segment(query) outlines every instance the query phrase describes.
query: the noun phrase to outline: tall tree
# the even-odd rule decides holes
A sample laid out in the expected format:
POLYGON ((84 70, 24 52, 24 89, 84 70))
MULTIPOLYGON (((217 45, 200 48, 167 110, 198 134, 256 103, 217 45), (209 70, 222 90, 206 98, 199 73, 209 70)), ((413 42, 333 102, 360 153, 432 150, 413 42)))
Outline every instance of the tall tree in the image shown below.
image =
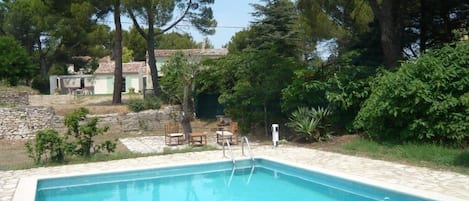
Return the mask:
POLYGON ((136 1, 126 0, 124 4, 127 9, 126 10, 133 22, 135 28, 147 42, 148 63, 150 68, 151 75, 151 79, 153 86, 153 93, 158 96, 161 92, 161 90, 158 78, 158 72, 156 64, 155 52, 155 36, 160 35, 170 30, 185 19, 195 26, 196 29, 205 34, 213 34, 215 31, 216 22, 213 18, 213 13, 209 5, 214 3, 214 0, 145 0, 134 2, 136 1), (179 15, 173 19, 176 7, 180 9, 179 15), (147 25, 147 30, 143 30, 142 23, 147 25))
POLYGON ((334 50, 338 53, 345 52, 356 39, 358 35, 369 31, 369 23, 373 21, 373 13, 367 2, 362 0, 336 0, 332 1, 326 0, 317 0, 313 1, 309 0, 298 0, 297 6, 299 13, 299 19, 296 27, 300 33, 300 45, 301 51, 305 59, 315 58, 315 51, 318 43, 328 40, 332 40, 338 47, 334 50))
POLYGON ((266 5, 256 4, 252 4, 255 10, 252 14, 255 19, 252 24, 251 29, 256 35, 256 37, 251 39, 252 48, 261 49, 270 49, 274 48, 280 55, 297 57, 297 50, 296 46, 298 37, 296 31, 293 27, 296 21, 297 16, 295 6, 290 0, 263 0, 266 5))
POLYGON ((14 38, 5 36, 0 36, 0 81, 4 80, 10 85, 15 86, 21 81, 29 81, 37 72, 37 68, 34 66, 25 50, 21 45, 17 43, 14 38))
POLYGON ((114 48, 114 59, 115 63, 114 78, 114 83, 113 98, 112 103, 115 104, 120 104, 122 101, 121 93, 123 89, 122 88, 123 84, 122 83, 123 79, 122 74, 122 39, 122 35, 121 14, 120 9, 121 5, 121 1, 119 0, 114 0, 113 4, 114 12, 115 33, 114 48))
POLYGON ((48 32, 55 21, 54 16, 48 12, 51 10, 40 0, 16 0, 4 4, 7 8, 8 12, 5 15, 3 27, 5 32, 17 38, 26 49, 31 58, 40 64, 41 69, 40 73, 43 78, 47 75, 46 57, 45 59, 46 51, 42 50, 44 46, 48 46, 47 41, 49 33, 48 32), (36 58, 35 55, 39 55, 36 58))
POLYGON ((265 134, 268 135, 268 127, 270 123, 277 120, 282 117, 280 106, 281 90, 287 86, 291 81, 294 70, 301 66, 296 50, 297 40, 297 33, 293 28, 296 21, 297 14, 293 2, 286 0, 264 0, 265 5, 254 4, 255 11, 253 15, 256 19, 252 24, 250 28, 237 33, 232 39, 229 44, 230 53, 227 56, 216 61, 216 64, 209 69, 217 76, 208 75, 208 77, 216 77, 218 87, 206 86, 213 84, 210 82, 201 83, 202 88, 214 88, 220 90, 220 94, 219 101, 225 105, 225 112, 240 122, 241 129, 250 129, 257 126, 264 126, 265 134))

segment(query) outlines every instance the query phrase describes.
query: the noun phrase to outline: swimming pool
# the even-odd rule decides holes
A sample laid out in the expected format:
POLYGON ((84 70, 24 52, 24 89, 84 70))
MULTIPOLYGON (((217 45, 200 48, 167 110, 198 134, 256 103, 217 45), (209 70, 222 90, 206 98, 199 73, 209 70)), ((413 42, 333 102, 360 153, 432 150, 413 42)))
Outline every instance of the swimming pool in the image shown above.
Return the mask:
POLYGON ((319 200, 323 201, 336 200, 358 201, 379 200, 396 200, 403 201, 410 200, 421 201, 434 200, 421 195, 417 196, 375 186, 293 166, 263 158, 257 158, 253 166, 250 160, 237 161, 235 166, 229 161, 217 162, 132 171, 99 174, 42 179, 38 180, 35 201, 76 200, 125 200, 129 201, 136 200, 158 200, 162 201, 171 200, 183 200, 187 201, 198 200, 248 201, 261 200, 319 200))

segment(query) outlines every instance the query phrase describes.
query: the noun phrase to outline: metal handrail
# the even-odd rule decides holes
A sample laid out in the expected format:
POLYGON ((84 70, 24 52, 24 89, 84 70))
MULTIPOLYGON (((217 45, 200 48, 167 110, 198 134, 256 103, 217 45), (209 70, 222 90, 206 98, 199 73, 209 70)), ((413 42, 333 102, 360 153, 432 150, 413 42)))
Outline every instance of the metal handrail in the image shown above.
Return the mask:
POLYGON ((253 159, 251 147, 248 139, 246 136, 243 136, 241 140, 242 142, 242 155, 245 156, 246 156, 244 152, 244 143, 246 143, 248 147, 249 151, 249 155, 252 161, 254 162, 254 157, 253 159))
MULTIPOLYGON (((226 139, 224 143, 226 143, 230 151, 230 155, 232 156, 228 157, 232 160, 234 166, 235 164, 235 160, 233 156, 233 152, 232 150, 228 139, 226 139)), ((225 147, 223 144, 222 148, 223 146, 223 157, 224 157, 228 158, 225 153, 225 147)))

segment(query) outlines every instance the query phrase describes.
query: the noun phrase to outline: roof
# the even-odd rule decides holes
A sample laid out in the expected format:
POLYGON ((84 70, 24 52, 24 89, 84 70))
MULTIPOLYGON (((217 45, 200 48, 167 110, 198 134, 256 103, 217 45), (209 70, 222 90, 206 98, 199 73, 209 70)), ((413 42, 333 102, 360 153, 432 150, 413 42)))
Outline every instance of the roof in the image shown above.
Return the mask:
MULTIPOLYGON (((123 63, 123 70, 122 68, 123 73, 137 73, 141 72, 142 73, 146 73, 146 66, 145 62, 130 62, 128 63, 123 63)), ((115 62, 113 61, 109 62, 103 62, 99 63, 99 66, 97 70, 96 68, 95 74, 110 74, 114 73, 115 66, 115 62)))
POLYGON ((171 49, 162 50, 164 49, 155 50, 155 56, 158 57, 168 57, 173 55, 177 52, 182 52, 187 55, 194 56, 199 56, 216 57, 223 56, 227 54, 228 53, 228 49, 224 48, 221 48, 217 49, 181 49, 177 50, 171 49))

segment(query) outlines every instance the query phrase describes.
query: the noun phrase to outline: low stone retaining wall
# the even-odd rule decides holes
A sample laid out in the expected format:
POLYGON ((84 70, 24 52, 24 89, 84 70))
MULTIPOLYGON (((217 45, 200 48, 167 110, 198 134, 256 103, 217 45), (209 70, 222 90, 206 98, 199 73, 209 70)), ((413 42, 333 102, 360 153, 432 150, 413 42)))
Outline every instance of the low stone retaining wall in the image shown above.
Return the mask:
MULTIPOLYGON (((34 137, 37 131, 48 128, 52 128, 55 129, 61 133, 65 133, 67 129, 64 124, 64 117, 62 116, 55 115, 53 109, 49 107, 29 107, 17 108, 0 108, 0 139, 15 139, 30 138, 34 137)), ((111 133, 118 133, 136 131, 157 131, 160 133, 164 133, 164 124, 170 121, 173 121, 174 116, 177 116, 178 107, 166 107, 159 110, 148 110, 137 113, 119 114, 93 115, 88 115, 87 118, 97 117, 99 118, 98 127, 109 126, 111 133)))
MULTIPOLYGON (((177 108, 175 107, 166 107, 159 110, 149 110, 136 113, 121 114, 113 113, 115 114, 93 115, 87 115, 87 118, 98 117, 98 127, 109 126, 109 132, 116 133, 128 132, 137 131, 162 131, 159 133, 164 133, 164 124, 173 120, 172 118, 177 108)), ((67 129, 64 124, 64 116, 55 116, 53 123, 51 127, 57 130, 62 133, 67 129)))
POLYGON ((26 92, 11 92, 5 91, 7 92, 0 92, 0 106, 7 106, 9 107, 21 105, 29 105, 29 94, 26 92))
POLYGON ((14 139, 29 138, 35 135, 38 130, 49 128, 54 119, 54 112, 52 108, 48 107, 34 107, 26 106, 19 108, 20 107, 10 108, 0 108, 0 139, 5 138, 10 139, 14 139))

